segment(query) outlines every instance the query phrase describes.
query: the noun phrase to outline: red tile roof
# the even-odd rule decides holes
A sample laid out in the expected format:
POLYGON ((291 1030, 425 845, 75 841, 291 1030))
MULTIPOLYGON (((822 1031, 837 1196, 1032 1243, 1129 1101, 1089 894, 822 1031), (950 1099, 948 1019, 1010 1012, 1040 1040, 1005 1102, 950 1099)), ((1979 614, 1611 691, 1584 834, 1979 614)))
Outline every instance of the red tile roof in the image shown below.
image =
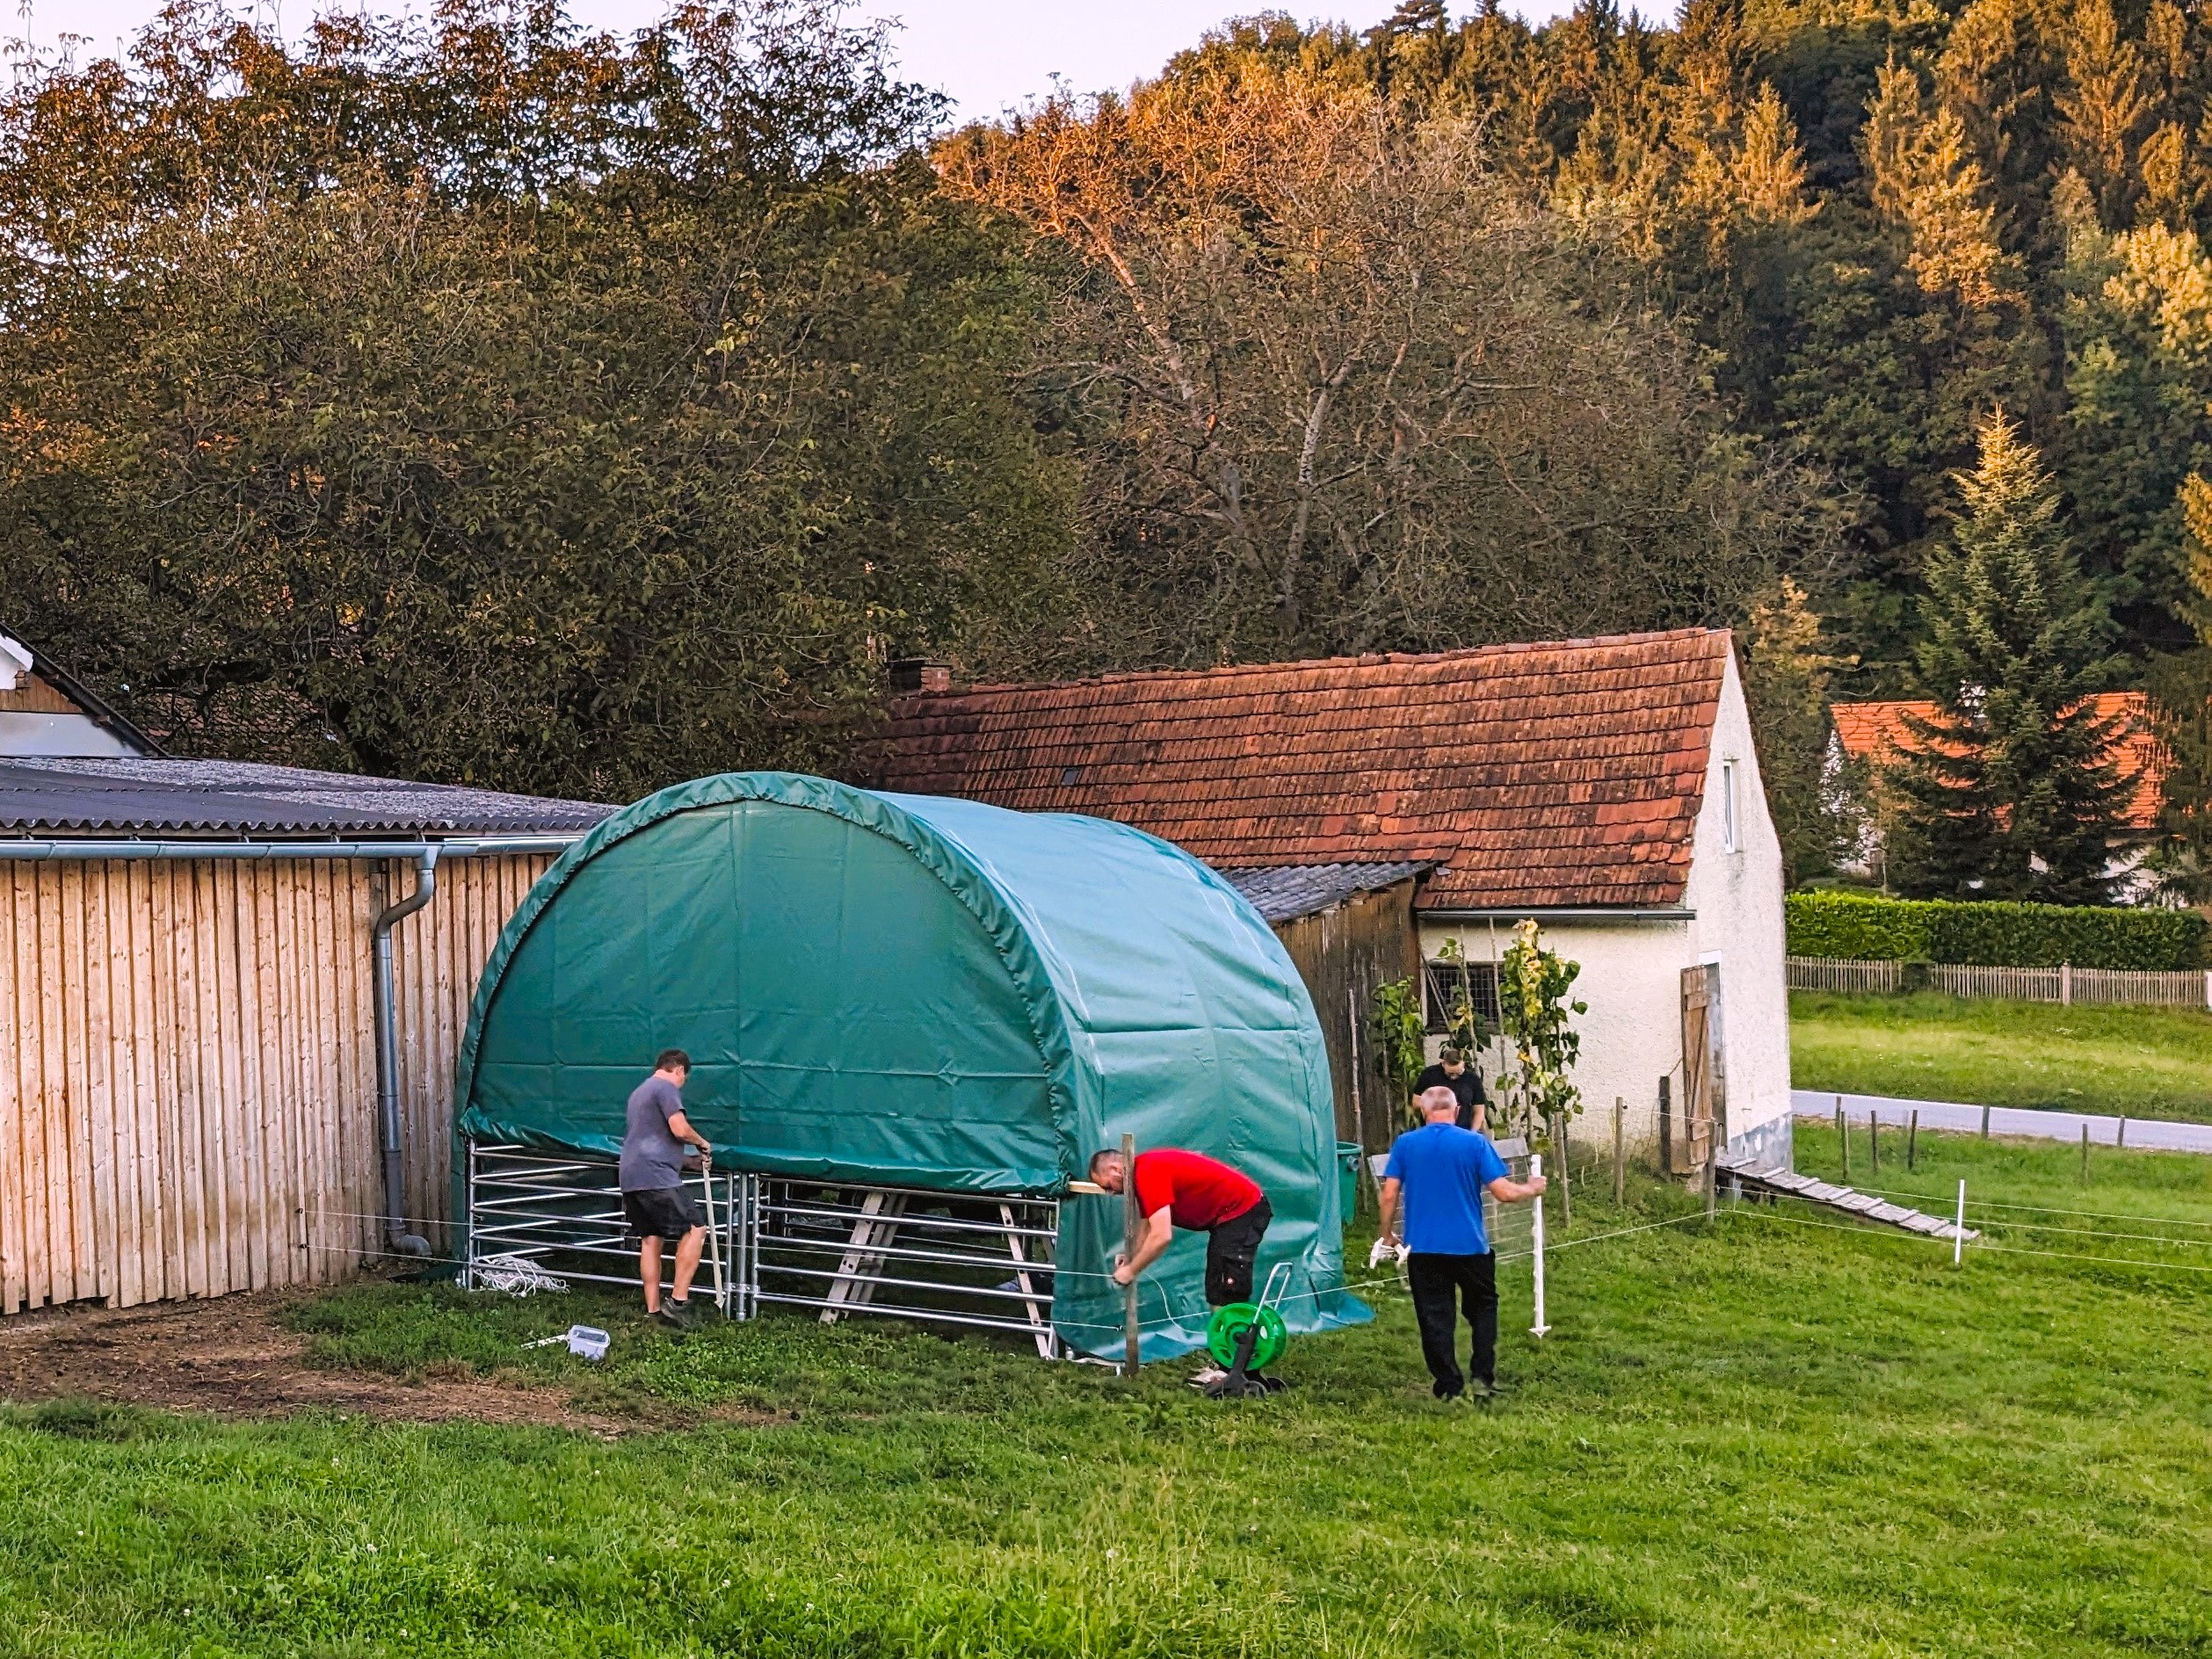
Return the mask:
POLYGON ((1440 866, 1420 890, 1419 909, 1675 905, 1681 898, 1731 639, 1726 631, 1695 629, 1570 641, 1105 677, 1067 684, 993 686, 897 699, 878 783, 889 790, 962 795, 1020 809, 1082 812, 1128 822, 1173 841, 1219 868, 1419 859, 1440 866))
MULTIPOLYGON (((2139 691, 2101 693, 2089 700, 2098 718, 2125 717, 2129 727, 2112 749, 2124 772, 2136 780, 2126 820, 2132 829, 2155 829, 2161 809, 2161 787, 2167 763, 2150 724, 2147 699, 2139 691)), ((1831 708, 1838 739, 1847 756, 1875 758, 1906 746, 1909 735, 1904 722, 1908 714, 1928 720, 1935 714, 1935 704, 1920 699, 1837 703, 1831 708)))

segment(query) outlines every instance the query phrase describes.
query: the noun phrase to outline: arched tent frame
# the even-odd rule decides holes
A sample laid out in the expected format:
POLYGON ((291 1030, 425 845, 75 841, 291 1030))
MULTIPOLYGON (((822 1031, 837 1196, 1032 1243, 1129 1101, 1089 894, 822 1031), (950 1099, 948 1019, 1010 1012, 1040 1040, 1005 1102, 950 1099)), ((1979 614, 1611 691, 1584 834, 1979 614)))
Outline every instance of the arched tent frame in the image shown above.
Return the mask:
MULTIPOLYGON (((1064 815, 1025 815, 948 798, 888 796, 792 773, 744 773, 701 779, 658 793, 607 820, 551 867, 509 923, 479 984, 458 1065, 456 1134, 465 1141, 605 1158, 620 1148, 623 1099, 661 1047, 685 1047, 695 1059, 686 1108, 728 1165, 760 1176, 1001 1198, 1063 1199, 1093 1149, 1132 1131, 1142 1145, 1189 1145, 1247 1168, 1268 1191, 1277 1214, 1261 1262, 1291 1264, 1290 1323, 1309 1330, 1367 1316, 1343 1286, 1333 1118, 1322 1034, 1297 971, 1263 921, 1220 876, 1168 844, 1118 823, 1064 815)), ((1120 1351, 1120 1297, 1104 1276, 1120 1241, 1119 1204, 1092 1198, 1061 1205, 1052 1325, 1067 1344, 1097 1353, 1120 1351)), ((1203 1334, 1202 1240, 1184 1236, 1145 1282, 1145 1357, 1186 1350, 1203 1334)))

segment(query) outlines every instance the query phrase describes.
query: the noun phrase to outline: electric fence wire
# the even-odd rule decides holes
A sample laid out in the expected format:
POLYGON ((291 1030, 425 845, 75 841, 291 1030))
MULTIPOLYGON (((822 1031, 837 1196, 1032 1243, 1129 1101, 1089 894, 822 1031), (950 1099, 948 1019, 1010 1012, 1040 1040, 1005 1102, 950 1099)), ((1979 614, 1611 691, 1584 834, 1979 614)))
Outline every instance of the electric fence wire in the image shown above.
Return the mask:
MULTIPOLYGON (((1976 1199, 1969 1201, 1975 1208, 1984 1210, 2006 1210, 2063 1215, 2078 1218, 2140 1221, 2162 1226, 2184 1227, 2212 1230, 2212 1221, 2194 1221, 2179 1218, 2163 1218, 2136 1213, 2086 1211, 2067 1208, 1976 1199)), ((1917 1193, 1853 1184, 1852 1190, 1875 1196, 1910 1199, 1924 1203, 1945 1201, 1946 1194, 1917 1193)))
MULTIPOLYGON (((2136 1266, 2153 1270, 2212 1273, 2212 1264, 2143 1260, 2139 1258, 2082 1253, 2038 1250, 2019 1246, 1994 1244, 1984 1239, 1974 1241, 1969 1247, 1976 1253, 1990 1252, 2034 1256, 2107 1266, 2136 1266)), ((1879 1236, 1868 1227, 1823 1222, 1763 1209, 1756 1212, 1760 1219, 1793 1226, 1846 1233, 1861 1237, 1879 1236)), ((1898 1242, 1926 1242, 1940 1245, 1951 1242, 1947 1238, 1919 1239, 1916 1235, 1897 1234, 1898 1242)), ((1755 1212, 1744 1211, 1738 1213, 1750 1214, 1755 1212)))

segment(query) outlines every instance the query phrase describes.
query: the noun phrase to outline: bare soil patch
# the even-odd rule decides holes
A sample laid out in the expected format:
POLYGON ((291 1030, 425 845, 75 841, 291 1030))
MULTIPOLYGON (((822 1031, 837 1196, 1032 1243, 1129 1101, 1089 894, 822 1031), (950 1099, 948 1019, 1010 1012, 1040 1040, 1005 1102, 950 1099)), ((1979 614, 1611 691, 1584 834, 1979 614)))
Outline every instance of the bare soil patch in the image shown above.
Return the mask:
POLYGON ((24 1315, 0 1323, 0 1399, 25 1402, 79 1397, 242 1418, 279 1416, 312 1409, 402 1421, 551 1424, 611 1436, 643 1425, 577 1409, 557 1388, 469 1376, 412 1378, 323 1368, 308 1362, 305 1339, 279 1323, 279 1310, 298 1299, 295 1293, 265 1292, 115 1310, 76 1307, 24 1315))

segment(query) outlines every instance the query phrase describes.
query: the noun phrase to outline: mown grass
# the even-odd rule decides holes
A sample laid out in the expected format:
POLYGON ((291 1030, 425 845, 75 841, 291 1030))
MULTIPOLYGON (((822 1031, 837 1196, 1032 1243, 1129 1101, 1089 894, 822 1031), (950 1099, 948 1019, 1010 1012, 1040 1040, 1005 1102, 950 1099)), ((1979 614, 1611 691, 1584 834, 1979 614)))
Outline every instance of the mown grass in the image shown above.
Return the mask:
POLYGON ((1933 991, 1896 996, 1799 993, 1791 996, 1792 1082, 1796 1088, 2013 1106, 2083 1111, 2212 1122, 2212 1014, 2187 1010, 2059 1006, 1954 997, 1933 991))
MULTIPOLYGON (((1737 1213, 1563 1249, 1551 1259, 1551 1337, 1529 1339, 1527 1265, 1505 1269, 1508 1399, 1486 1409, 1432 1403, 1403 1297, 1381 1293, 1374 1327, 1293 1344, 1290 1394, 1253 1405, 1206 1402, 1162 1366, 1134 1385, 970 1339, 779 1318, 671 1343, 598 1297, 515 1304, 403 1286, 359 1286, 306 1309, 301 1321, 327 1363, 401 1371, 524 1369, 689 1424, 606 1441, 549 1429, 368 1424, 322 1417, 229 1424, 69 1404, 0 1415, 0 1654, 1012 1655, 2201 1654, 2212 1652, 2212 1290, 2203 1275, 1992 1252, 1952 1270, 1947 1250, 1892 1233, 1830 1229, 1809 1210, 1737 1213), (604 1371, 519 1343, 585 1314, 619 1331, 604 1371)), ((1926 1184, 2043 1180, 2004 1145, 1930 1144, 1926 1184)), ((1626 1215, 1579 1198, 1571 1240, 1681 1213, 1687 1200, 1663 1193, 1626 1215)), ((2132 1155, 2113 1154, 2095 1208, 2121 1208, 2132 1155)), ((2176 1175, 2162 1203, 2212 1207, 2176 1175)))

